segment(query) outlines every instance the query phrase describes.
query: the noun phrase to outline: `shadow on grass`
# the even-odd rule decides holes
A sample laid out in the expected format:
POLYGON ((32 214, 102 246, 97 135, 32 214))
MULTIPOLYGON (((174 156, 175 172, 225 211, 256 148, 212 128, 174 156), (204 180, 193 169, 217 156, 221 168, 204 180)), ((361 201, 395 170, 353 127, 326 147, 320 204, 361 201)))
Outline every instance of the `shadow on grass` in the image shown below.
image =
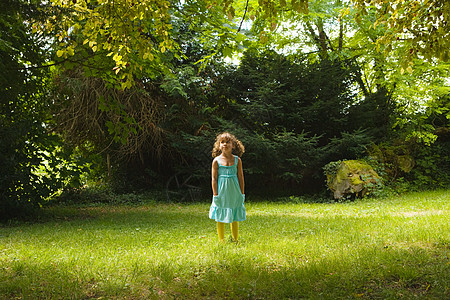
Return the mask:
MULTIPOLYGON (((216 241, 214 221, 208 219, 208 205, 181 205, 172 204, 138 207, 119 206, 107 207, 89 207, 73 210, 56 210, 46 223, 4 228, 0 241, 8 243, 12 250, 0 248, 0 299, 16 298, 130 298, 134 299, 169 298, 200 299, 204 298, 259 299, 286 299, 290 298, 327 299, 350 298, 413 298, 442 299, 449 298, 449 243, 445 238, 424 248, 416 245, 396 246, 378 242, 370 244, 360 235, 356 236, 350 231, 358 226, 370 228, 374 217, 315 217, 307 215, 261 215, 249 213, 249 218, 241 227, 241 243, 220 245, 216 241), (20 244, 25 249, 33 246, 43 252, 55 251, 54 244, 69 238, 57 253, 72 252, 76 255, 58 261, 51 253, 48 257, 34 258, 32 252, 21 253, 15 246, 20 244), (333 240, 343 240, 347 242, 333 244, 333 240), (44 243, 36 246, 36 238, 44 243), (93 251, 94 258, 89 255, 86 251, 93 251), (315 240, 316 244, 302 245, 315 240)), ((388 220, 379 220, 379 224, 389 226, 388 220)))
POLYGON ((415 252, 421 252, 421 249, 385 249, 371 248, 365 250, 365 254, 360 253, 356 256, 339 261, 326 258, 310 263, 303 262, 298 265, 280 266, 253 263, 248 254, 240 256, 234 255, 206 264, 194 261, 182 263, 170 259, 156 262, 138 261, 115 268, 92 269, 90 265, 79 265, 75 262, 54 264, 50 263, 43 267, 26 261, 16 261, 2 271, 0 289, 0 299, 20 298, 59 299, 121 298, 142 299, 162 298, 201 299, 211 298, 216 299, 333 299, 352 298, 375 299, 409 299, 413 298, 436 299, 449 299, 449 277, 448 256, 435 253, 420 253, 420 263, 414 256, 415 252))

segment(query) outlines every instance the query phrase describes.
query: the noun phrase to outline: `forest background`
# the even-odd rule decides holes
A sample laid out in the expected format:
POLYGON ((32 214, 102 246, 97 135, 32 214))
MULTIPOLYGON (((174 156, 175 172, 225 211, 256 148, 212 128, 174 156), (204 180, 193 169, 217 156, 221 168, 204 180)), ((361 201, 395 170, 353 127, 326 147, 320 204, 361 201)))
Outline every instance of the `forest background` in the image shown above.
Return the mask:
MULTIPOLYGON (((374 196, 411 190, 448 188, 450 182, 449 149, 450 132, 449 41, 450 4, 446 1, 256 1, 71 0, 5 0, 0 6, 0 140, 0 220, 30 215, 40 206, 59 201, 82 201, 82 194, 95 190, 117 194, 164 190, 168 181, 176 174, 189 176, 208 194, 212 145, 217 132, 232 131, 246 146, 244 157, 247 193, 251 195, 268 195, 314 194, 329 198, 323 168, 331 162, 348 159, 363 159, 369 162, 382 177, 382 187, 374 196)), ((100 201, 100 193, 88 201, 100 201)))

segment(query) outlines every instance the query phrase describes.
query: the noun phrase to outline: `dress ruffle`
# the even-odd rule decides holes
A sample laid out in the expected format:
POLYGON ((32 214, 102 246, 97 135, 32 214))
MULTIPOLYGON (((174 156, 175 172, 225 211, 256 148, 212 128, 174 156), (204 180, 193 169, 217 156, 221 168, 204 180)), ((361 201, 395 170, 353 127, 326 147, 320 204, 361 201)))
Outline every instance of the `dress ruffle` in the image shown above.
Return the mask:
POLYGON ((246 215, 245 206, 240 207, 236 208, 221 208, 213 204, 210 208, 209 214, 209 218, 215 220, 216 222, 227 223, 231 223, 235 221, 239 221, 238 222, 246 220, 246 215))

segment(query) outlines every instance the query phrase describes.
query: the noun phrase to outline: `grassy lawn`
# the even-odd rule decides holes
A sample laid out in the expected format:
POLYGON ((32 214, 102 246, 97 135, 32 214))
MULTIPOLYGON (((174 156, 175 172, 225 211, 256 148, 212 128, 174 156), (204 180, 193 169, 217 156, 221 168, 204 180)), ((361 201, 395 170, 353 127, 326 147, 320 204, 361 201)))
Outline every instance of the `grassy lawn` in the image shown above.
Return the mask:
MULTIPOLYGON (((240 244, 229 242, 221 245, 217 240, 215 222, 208 219, 209 199, 202 204, 161 204, 151 203, 140 206, 55 207, 45 209, 46 221, 33 224, 18 224, 0 227, 0 299, 225 299, 340 299, 344 298, 357 299, 450 299, 450 191, 415 193, 383 200, 362 200, 354 202, 310 204, 306 203, 264 202, 247 202, 247 221, 240 223, 240 244)), ((231 233, 226 226, 226 235, 231 233)))

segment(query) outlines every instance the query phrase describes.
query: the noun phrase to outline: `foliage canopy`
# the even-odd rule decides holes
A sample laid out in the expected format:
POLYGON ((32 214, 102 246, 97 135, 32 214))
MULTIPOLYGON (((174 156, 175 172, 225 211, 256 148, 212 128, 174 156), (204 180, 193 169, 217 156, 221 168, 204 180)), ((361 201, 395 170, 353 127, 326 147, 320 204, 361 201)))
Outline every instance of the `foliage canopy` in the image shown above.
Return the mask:
POLYGON ((322 186, 321 167, 330 161, 362 157, 370 143, 378 143, 383 163, 392 164, 405 153, 415 157, 415 169, 409 173, 396 172, 402 168, 393 167, 392 178, 404 177, 423 186, 436 184, 437 178, 425 170, 431 165, 435 174, 446 166, 449 125, 448 1, 435 0, 411 1, 339 1, 329 0, 259 1, 207 0, 195 1, 141 0, 60 0, 42 1, 9 0, 1 2, 0 19, 1 114, 0 118, 2 169, 0 188, 9 203, 30 202, 37 206, 57 191, 78 184, 84 163, 72 164, 72 159, 89 153, 100 161, 97 170, 106 170, 116 178, 154 186, 189 165, 196 165, 200 177, 208 172, 210 144, 218 130, 233 130, 247 145, 246 168, 250 182, 294 186, 322 186), (227 59, 235 59, 238 52, 240 65, 226 64, 227 59), (417 142, 436 143, 428 149, 417 142))

